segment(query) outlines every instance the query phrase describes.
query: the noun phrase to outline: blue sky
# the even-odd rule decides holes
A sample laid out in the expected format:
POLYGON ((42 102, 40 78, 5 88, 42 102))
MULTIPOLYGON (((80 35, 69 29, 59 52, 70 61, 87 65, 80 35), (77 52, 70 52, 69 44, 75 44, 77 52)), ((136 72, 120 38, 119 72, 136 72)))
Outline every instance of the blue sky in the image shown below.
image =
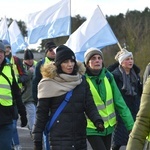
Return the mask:
MULTIPOLYGON (((144 10, 145 7, 149 7, 150 9, 150 4, 149 0, 71 0, 71 12, 72 16, 79 14, 82 16, 88 17, 96 6, 99 5, 104 15, 118 15, 119 13, 123 13, 125 14, 128 9, 131 10, 137 10, 141 11, 144 10)), ((24 21, 27 14, 32 13, 37 11, 42 10, 50 6, 58 1, 59 0, 4 0, 1 2, 0 17, 1 18, 3 18, 5 15, 7 18, 11 18, 24 21)))

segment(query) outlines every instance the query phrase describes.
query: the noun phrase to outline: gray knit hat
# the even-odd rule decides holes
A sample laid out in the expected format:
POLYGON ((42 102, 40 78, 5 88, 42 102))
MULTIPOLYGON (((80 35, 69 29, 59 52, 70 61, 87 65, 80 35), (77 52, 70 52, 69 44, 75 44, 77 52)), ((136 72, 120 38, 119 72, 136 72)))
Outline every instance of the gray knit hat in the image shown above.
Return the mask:
POLYGON ((90 48, 84 53, 84 61, 87 66, 87 64, 88 62, 92 56, 97 54, 101 56, 102 58, 103 59, 104 59, 103 56, 103 54, 101 50, 97 48, 92 48, 94 47, 90 48))
POLYGON ((3 43, 1 41, 0 44, 0 50, 1 50, 5 52, 5 48, 3 43))

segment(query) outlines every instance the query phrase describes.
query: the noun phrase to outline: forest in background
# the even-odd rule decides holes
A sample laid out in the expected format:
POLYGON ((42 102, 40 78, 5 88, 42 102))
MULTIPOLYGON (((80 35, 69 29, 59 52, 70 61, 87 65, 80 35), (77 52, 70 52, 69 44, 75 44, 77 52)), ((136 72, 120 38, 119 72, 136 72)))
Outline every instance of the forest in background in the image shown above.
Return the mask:
MULTIPOLYGON (((147 6, 143 11, 136 11, 138 10, 131 11, 127 11, 125 15, 121 13, 117 15, 113 15, 107 16, 106 14, 106 18, 115 35, 119 42, 122 47, 126 47, 127 50, 132 52, 134 57, 135 63, 141 70, 140 76, 142 77, 146 66, 150 60, 150 10, 147 6)), ((103 53, 104 53, 105 65, 106 67, 110 65, 115 62, 114 58, 117 52, 120 50, 117 44, 109 46, 108 46, 102 49, 103 53)), ((87 18, 80 16, 79 14, 71 18, 71 33, 73 33, 86 19, 87 18)), ((63 44, 67 41, 68 37, 68 36, 64 37, 60 37, 51 39, 42 40, 41 45, 41 49, 45 50, 44 49, 44 45, 48 40, 52 40, 58 45, 63 44)), ((27 35, 27 29, 26 25, 24 21, 21 20, 17 22, 24 37, 28 36, 27 35)), ((8 23, 8 27, 10 25, 13 20, 12 18, 7 19, 8 23)))

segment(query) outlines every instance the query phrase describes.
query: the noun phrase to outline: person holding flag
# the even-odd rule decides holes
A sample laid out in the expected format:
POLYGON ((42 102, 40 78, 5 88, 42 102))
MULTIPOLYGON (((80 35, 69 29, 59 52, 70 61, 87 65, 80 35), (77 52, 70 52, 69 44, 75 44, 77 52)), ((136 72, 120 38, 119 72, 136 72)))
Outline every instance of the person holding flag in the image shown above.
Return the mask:
MULTIPOLYGON (((142 92, 142 84, 139 73, 140 73, 140 70, 138 66, 134 64, 134 58, 132 52, 129 52, 127 49, 123 48, 116 54, 115 58, 117 61, 117 63, 116 63, 110 67, 109 68, 114 77, 118 87, 123 97, 126 104, 130 110, 133 118, 135 120, 137 112, 138 112, 140 103, 140 100, 142 92)), ((112 142, 112 150, 119 150, 121 146, 126 146, 128 141, 129 133, 125 126, 123 120, 122 120, 117 111, 117 124, 113 135, 112 142)))

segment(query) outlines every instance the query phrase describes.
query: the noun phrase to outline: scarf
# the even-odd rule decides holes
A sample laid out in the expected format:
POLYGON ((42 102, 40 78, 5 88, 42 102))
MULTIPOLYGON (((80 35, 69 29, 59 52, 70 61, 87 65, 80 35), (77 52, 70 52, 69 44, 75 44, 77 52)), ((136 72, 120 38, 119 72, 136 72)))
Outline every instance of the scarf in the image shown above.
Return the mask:
POLYGON ((131 68, 130 73, 128 76, 125 71, 121 65, 119 65, 119 69, 122 75, 123 79, 123 83, 122 90, 125 90, 126 91, 126 95, 134 96, 137 95, 136 91, 135 90, 135 86, 133 85, 137 85, 137 83, 138 79, 136 74, 133 68, 132 70, 131 68))
POLYGON ((73 89, 82 82, 82 76, 81 74, 73 75, 64 74, 60 74, 55 77, 53 78, 46 78, 42 79, 38 85, 38 98, 45 98, 56 97, 64 94, 73 89))

